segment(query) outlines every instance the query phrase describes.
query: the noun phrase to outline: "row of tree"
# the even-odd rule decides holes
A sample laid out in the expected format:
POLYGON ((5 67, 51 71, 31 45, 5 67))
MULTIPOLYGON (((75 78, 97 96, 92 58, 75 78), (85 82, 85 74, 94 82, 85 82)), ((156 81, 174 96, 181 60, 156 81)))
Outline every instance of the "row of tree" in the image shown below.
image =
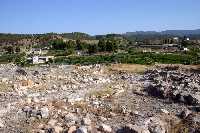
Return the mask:
POLYGON ((3 47, 2 47, 6 54, 10 54, 19 53, 21 52, 21 50, 20 46, 15 46, 17 47, 11 46, 5 46, 3 47))
POLYGON ((118 50, 118 42, 116 40, 112 39, 103 39, 98 42, 98 44, 91 44, 84 42, 83 42, 79 40, 74 41, 70 40, 65 42, 61 39, 57 39, 59 40, 55 40, 50 43, 51 45, 51 49, 54 50, 61 50, 70 52, 67 54, 74 53, 75 50, 89 52, 87 53, 91 54, 99 52, 114 52, 118 50))

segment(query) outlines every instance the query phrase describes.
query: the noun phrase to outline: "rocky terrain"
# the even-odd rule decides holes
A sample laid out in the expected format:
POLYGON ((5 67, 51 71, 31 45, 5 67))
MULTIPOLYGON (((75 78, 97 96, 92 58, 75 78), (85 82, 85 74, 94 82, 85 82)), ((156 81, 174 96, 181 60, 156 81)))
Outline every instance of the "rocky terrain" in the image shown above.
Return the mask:
POLYGON ((152 67, 146 70, 142 73, 137 73, 120 70, 121 71, 114 71, 108 66, 101 65, 81 66, 58 65, 52 66, 37 66, 26 68, 18 67, 12 64, 0 65, 0 132, 5 133, 94 133, 181 133, 200 133, 200 70, 188 68, 179 65, 161 65, 152 67))

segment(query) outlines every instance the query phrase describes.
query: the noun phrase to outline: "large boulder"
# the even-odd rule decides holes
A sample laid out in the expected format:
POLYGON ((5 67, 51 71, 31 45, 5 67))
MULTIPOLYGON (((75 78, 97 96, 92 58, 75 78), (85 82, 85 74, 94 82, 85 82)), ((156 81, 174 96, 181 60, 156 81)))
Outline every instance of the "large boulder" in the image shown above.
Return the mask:
POLYGON ((196 105, 200 104, 200 96, 196 94, 190 94, 187 92, 183 93, 179 93, 172 99, 176 102, 184 103, 184 104, 196 106, 196 105))
POLYGON ((44 108, 41 108, 40 112, 41 110, 41 114, 42 118, 48 118, 49 114, 49 109, 46 107, 42 107, 44 108))
POLYGON ((101 131, 109 133, 112 132, 112 128, 108 125, 104 124, 102 124, 101 123, 100 128, 101 131))
POLYGON ((144 83, 145 93, 146 91, 148 95, 159 98, 167 99, 171 100, 175 102, 180 102, 189 105, 196 105, 200 104, 200 79, 199 74, 194 73, 186 71, 187 70, 180 70, 176 68, 178 67, 173 67, 169 66, 171 67, 167 67, 156 69, 146 71, 143 77, 144 83))
POLYGON ((166 133, 167 131, 167 123, 166 123, 159 118, 153 117, 152 116, 149 120, 148 119, 146 123, 148 128, 148 129, 150 132, 151 133, 166 133))
POLYGON ((129 124, 125 126, 119 129, 118 129, 116 133, 150 133, 148 129, 144 126, 141 126, 129 124))
POLYGON ((27 74, 27 73, 24 69, 20 68, 16 70, 16 73, 20 75, 26 76, 27 74))

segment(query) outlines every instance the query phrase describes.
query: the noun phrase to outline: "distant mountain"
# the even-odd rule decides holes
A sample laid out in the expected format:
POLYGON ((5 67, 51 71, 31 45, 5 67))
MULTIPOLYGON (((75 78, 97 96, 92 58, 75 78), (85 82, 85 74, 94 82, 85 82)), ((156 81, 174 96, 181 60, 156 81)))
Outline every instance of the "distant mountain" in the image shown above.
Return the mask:
POLYGON ((123 35, 129 36, 136 35, 151 35, 160 34, 160 32, 152 31, 137 31, 135 32, 127 32, 123 35))
POLYGON ((200 29, 196 29, 198 30, 170 30, 162 31, 161 34, 167 34, 181 36, 195 35, 196 35, 200 34, 200 29))
POLYGON ((198 30, 168 30, 159 32, 153 31, 140 31, 132 32, 128 32, 123 35, 127 36, 142 35, 165 35, 180 36, 185 36, 196 35, 200 35, 200 29, 196 29, 198 30))

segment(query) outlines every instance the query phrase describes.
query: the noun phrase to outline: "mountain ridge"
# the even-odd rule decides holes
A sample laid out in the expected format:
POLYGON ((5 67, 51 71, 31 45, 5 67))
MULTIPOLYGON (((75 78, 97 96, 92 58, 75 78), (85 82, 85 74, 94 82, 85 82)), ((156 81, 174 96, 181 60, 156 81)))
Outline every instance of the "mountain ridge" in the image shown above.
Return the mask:
POLYGON ((199 35, 200 33, 200 29, 197 29, 193 30, 167 30, 159 32, 155 31, 140 31, 130 32, 126 32, 124 35, 130 36, 135 35, 167 35, 182 36, 195 35, 199 35))

